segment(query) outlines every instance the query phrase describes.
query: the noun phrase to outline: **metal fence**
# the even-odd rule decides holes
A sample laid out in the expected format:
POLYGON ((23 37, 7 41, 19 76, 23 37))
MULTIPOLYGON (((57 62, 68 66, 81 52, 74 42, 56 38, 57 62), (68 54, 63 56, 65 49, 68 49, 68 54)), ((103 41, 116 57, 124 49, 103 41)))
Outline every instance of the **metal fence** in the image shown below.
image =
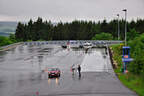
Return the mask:
POLYGON ((123 41, 109 40, 58 40, 54 41, 38 41, 24 42, 25 45, 45 45, 49 44, 62 45, 66 45, 68 43, 72 45, 81 45, 87 42, 92 43, 94 45, 109 45, 123 43, 123 41))

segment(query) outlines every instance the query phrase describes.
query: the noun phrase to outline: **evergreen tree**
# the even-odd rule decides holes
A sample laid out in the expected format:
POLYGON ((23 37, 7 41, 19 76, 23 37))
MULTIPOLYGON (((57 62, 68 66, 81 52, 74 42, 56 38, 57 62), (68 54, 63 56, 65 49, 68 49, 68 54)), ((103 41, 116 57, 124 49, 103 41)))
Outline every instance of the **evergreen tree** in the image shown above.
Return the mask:
POLYGON ((25 25, 19 22, 17 26, 16 32, 15 35, 17 40, 19 41, 23 41, 27 38, 24 37, 26 37, 25 30, 25 25))
MULTIPOLYGON (((38 18, 34 23, 30 18, 30 20, 27 24, 23 24, 19 22, 16 29, 15 36, 17 40, 22 41, 33 40, 31 41, 42 40, 89 40, 93 37, 98 34, 100 34, 103 32, 111 34, 113 39, 117 40, 118 35, 117 31, 118 29, 117 22, 118 22, 117 20, 113 20, 109 22, 108 22, 105 20, 104 19, 101 23, 100 21, 96 23, 97 22, 87 21, 80 21, 76 20, 72 22, 68 23, 64 23, 60 22, 57 24, 52 24, 51 21, 47 22, 48 21, 43 21, 42 18, 38 17, 38 18)), ((144 24, 144 20, 140 19, 139 19, 136 21, 127 22, 127 32, 128 40, 133 39, 131 38, 137 37, 138 34, 144 33, 144 27, 143 29, 144 24)), ((124 19, 119 21, 120 25, 120 39, 123 40, 124 40, 125 34, 125 23, 124 19)))

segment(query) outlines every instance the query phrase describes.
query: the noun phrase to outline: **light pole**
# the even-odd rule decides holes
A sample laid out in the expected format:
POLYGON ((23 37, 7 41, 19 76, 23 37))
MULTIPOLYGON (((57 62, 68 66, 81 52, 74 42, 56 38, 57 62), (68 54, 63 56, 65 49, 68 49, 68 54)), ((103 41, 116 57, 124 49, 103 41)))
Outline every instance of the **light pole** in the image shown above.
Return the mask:
POLYGON ((118 41, 120 38, 120 31, 119 20, 119 14, 117 14, 118 18, 118 41))
POLYGON ((127 16, 127 9, 123 9, 125 10, 121 10, 125 12, 125 47, 127 45, 126 40, 127 42, 127 33, 126 35, 127 29, 127 20, 126 22, 127 16))

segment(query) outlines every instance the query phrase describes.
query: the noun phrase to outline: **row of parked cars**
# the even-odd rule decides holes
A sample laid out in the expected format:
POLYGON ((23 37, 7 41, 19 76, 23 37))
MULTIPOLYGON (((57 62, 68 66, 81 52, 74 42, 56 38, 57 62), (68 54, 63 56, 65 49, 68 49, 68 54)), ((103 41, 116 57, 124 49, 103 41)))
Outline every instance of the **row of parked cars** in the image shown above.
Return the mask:
MULTIPOLYGON (((88 42, 82 44, 81 45, 80 43, 78 47, 81 48, 87 48, 85 49, 93 47, 93 44, 88 42)), ((62 48, 66 48, 70 45, 68 44, 62 44, 61 46, 62 48)))

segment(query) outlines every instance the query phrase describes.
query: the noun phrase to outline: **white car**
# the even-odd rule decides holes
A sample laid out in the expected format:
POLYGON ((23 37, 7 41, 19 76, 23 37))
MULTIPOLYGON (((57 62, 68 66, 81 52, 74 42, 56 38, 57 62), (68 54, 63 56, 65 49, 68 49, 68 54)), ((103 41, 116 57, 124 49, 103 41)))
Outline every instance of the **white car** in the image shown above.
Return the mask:
POLYGON ((92 43, 87 42, 85 43, 84 43, 83 47, 86 49, 92 48, 92 43))

